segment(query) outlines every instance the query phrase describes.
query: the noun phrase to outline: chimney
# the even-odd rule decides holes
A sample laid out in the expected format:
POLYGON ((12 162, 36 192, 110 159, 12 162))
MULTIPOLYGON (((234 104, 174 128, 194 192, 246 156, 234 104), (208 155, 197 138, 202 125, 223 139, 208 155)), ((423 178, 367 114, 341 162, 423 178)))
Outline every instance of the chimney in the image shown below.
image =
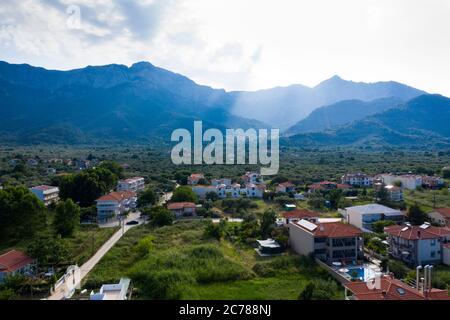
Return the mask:
POLYGON ((419 290, 420 290, 420 271, 423 269, 422 266, 418 266, 416 269, 416 289, 419 290))

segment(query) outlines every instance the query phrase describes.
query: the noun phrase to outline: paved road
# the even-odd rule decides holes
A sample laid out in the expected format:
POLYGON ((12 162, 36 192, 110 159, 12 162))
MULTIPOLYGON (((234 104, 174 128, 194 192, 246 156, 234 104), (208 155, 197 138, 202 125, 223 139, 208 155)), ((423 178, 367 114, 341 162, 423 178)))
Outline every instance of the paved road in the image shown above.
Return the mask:
MULTIPOLYGON (((81 266, 80 271, 81 272, 80 279, 74 280, 78 283, 82 283, 81 282, 89 273, 111 249, 122 237, 127 231, 139 225, 126 226, 126 223, 130 221, 138 221, 140 226, 144 221, 139 217, 140 213, 133 213, 127 218, 123 224, 124 226, 118 231, 106 242, 103 245, 86 263, 81 266)), ((63 300, 67 295, 63 288, 62 290, 56 292, 47 298, 49 300, 63 300)), ((74 281, 73 276, 68 276, 65 281, 74 281)))
MULTIPOLYGON (((76 279, 75 282, 80 283, 89 273, 111 249, 122 237, 126 232, 139 225, 127 226, 126 223, 130 221, 138 221, 140 225, 144 223, 143 219, 140 218, 140 213, 131 213, 125 221, 124 226, 111 237, 86 263, 82 265, 80 269, 81 273, 80 279, 76 279)), ((67 292, 62 289, 49 296, 47 300, 63 300, 67 296, 67 292)), ((160 205, 163 205, 169 201, 173 197, 173 192, 169 192, 164 194, 161 198, 160 205)), ((118 222, 115 222, 101 226, 102 227, 114 227, 118 226, 118 222)), ((73 276, 69 275, 66 279, 66 281, 74 281, 73 276)), ((178 185, 175 187, 178 188, 178 185)))

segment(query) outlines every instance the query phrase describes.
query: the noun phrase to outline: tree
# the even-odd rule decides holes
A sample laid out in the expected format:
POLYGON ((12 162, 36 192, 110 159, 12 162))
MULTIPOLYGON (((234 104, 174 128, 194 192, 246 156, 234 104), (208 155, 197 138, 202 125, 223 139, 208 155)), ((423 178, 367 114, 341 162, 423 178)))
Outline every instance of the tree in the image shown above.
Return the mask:
POLYGON ((80 204, 80 206, 85 207, 92 206, 99 197, 109 192, 116 187, 119 178, 112 172, 104 167, 100 167, 95 169, 90 169, 77 174, 69 175, 62 178, 59 183, 60 195, 61 199, 71 199, 75 202, 80 204))
POLYGON ((372 224, 372 231, 374 231, 376 233, 384 233, 384 228, 390 226, 394 225, 395 224, 393 221, 387 220, 381 220, 383 221, 378 221, 372 224))
POLYGON ((222 219, 220 223, 216 224, 211 221, 209 221, 207 225, 205 230, 205 234, 207 237, 211 237, 218 240, 219 241, 224 237, 227 224, 228 223, 224 220, 223 221, 222 219))
POLYGON ((0 192, 0 240, 25 239, 30 239, 38 232, 43 230, 46 226, 46 209, 43 203, 32 193, 28 189, 20 187, 2 189, 0 192))
POLYGON ((122 166, 115 162, 111 161, 104 161, 100 166, 100 168, 104 168, 108 170, 114 174, 120 179, 123 179, 124 177, 124 169, 122 166))
POLYGON ((264 237, 269 237, 274 229, 276 223, 277 215, 275 211, 271 209, 265 211, 262 217, 261 224, 261 235, 264 237))
POLYGON ((161 227, 169 225, 172 225, 174 220, 175 220, 175 216, 170 211, 163 207, 153 207, 155 208, 148 209, 146 212, 147 216, 148 214, 149 220, 151 225, 157 227, 161 227))
POLYGON ((28 246, 27 250, 27 254, 35 259, 37 259, 38 263, 41 267, 52 267, 60 265, 67 261, 69 258, 69 252, 65 244, 61 239, 55 238, 49 235, 41 235, 33 239, 32 243, 28 246))
POLYGON ((214 202, 219 200, 220 199, 218 194, 215 192, 208 192, 206 195, 206 200, 209 200, 214 202))
POLYGON ((342 196, 342 190, 338 189, 335 189, 328 192, 327 193, 325 199, 326 197, 326 200, 330 201, 330 207, 333 209, 337 209, 339 204, 339 202, 342 196))
POLYGON ((61 202, 57 205, 55 214, 54 225, 55 231, 63 237, 67 237, 72 236, 74 232, 80 224, 80 207, 76 204, 70 199, 61 202))
POLYGON ((427 217, 424 211, 416 204, 413 204, 408 210, 407 214, 409 221, 412 225, 422 225, 427 219, 427 217))
POLYGON ((137 203, 138 207, 141 208, 158 204, 159 200, 159 196, 158 195, 153 188, 147 188, 146 190, 139 195, 137 203))
POLYGON ((186 186, 182 186, 175 190, 173 194, 172 201, 173 202, 188 202, 197 203, 198 200, 196 195, 191 188, 186 186))
POLYGON ((378 197, 378 202, 382 203, 386 203, 389 199, 389 194, 384 184, 380 187, 380 188, 376 194, 377 199, 378 197))
POLYGON ((312 282, 310 282, 300 294, 299 299, 302 300, 318 300, 323 301, 332 299, 338 289, 337 285, 334 281, 319 279, 312 282))

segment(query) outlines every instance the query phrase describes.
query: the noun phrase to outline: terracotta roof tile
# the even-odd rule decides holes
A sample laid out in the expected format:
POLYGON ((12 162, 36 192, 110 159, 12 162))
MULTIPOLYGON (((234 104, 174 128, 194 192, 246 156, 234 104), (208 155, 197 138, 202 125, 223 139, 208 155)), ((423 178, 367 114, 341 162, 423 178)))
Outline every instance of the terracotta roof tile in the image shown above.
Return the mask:
POLYGON ((196 208, 196 204, 188 202, 180 202, 176 203, 172 203, 168 205, 168 209, 171 210, 179 210, 187 208, 196 208))
POLYGON ((1 255, 0 256, 0 271, 3 272, 14 272, 24 267, 29 264, 33 263, 34 260, 26 255, 26 254, 20 251, 13 250, 1 255))
POLYGON ((436 239, 445 236, 450 235, 450 229, 446 228, 438 227, 431 226, 426 229, 424 229, 418 226, 407 227, 403 226, 396 225, 394 226, 386 227, 384 231, 390 235, 404 239, 412 240, 427 239, 436 239))

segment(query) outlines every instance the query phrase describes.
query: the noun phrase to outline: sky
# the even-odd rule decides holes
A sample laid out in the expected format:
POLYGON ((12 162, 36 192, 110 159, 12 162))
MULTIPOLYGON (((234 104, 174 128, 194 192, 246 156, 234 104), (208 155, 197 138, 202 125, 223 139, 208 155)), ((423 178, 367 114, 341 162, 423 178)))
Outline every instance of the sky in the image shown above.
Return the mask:
POLYGON ((12 63, 26 63, 51 69, 65 70, 93 65, 102 65, 114 63, 129 65, 139 61, 148 61, 156 65, 187 76, 199 83, 229 90, 254 90, 294 84, 313 86, 335 75, 348 80, 370 82, 394 80, 434 93, 450 96, 450 1, 444 0, 201 0, 0 0, 0 59, 12 63))

